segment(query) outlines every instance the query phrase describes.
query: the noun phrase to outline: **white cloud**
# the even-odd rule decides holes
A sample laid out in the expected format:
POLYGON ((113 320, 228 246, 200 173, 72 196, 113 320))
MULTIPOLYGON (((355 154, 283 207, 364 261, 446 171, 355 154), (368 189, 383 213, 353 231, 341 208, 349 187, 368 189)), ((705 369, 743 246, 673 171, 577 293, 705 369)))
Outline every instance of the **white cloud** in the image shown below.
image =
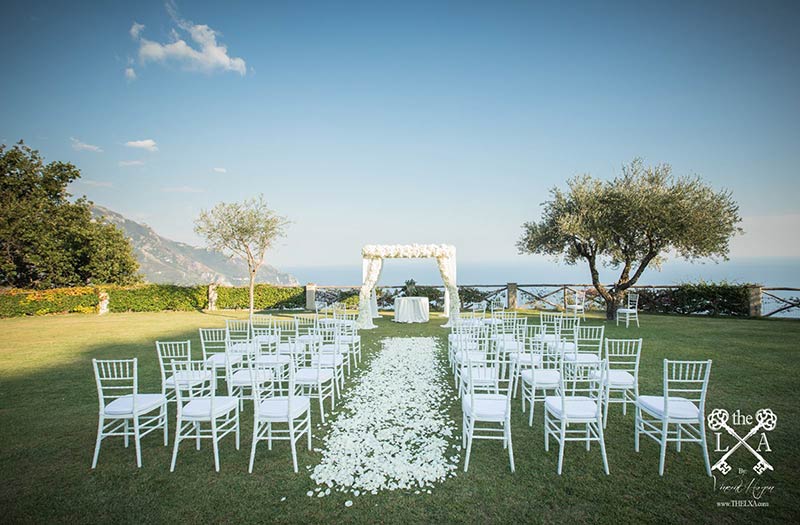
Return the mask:
POLYGON ((223 167, 214 167, 213 170, 214 172, 223 174, 227 173, 227 169, 223 167))
POLYGON ((140 24, 134 21, 129 31, 130 34, 133 39, 138 40, 139 37, 141 32, 145 27, 143 24, 140 24))
POLYGON ((94 187, 112 187, 113 185, 110 181, 99 181, 88 179, 83 179, 79 182, 84 185, 94 187))
POLYGON ((129 67, 125 69, 124 74, 126 79, 130 81, 136 80, 137 76, 135 70, 131 67, 129 67))
POLYGON ((119 167, 129 167, 142 166, 146 163, 145 162, 141 160, 124 160, 118 162, 119 167))
POLYGON ((148 151, 153 152, 158 151, 157 145, 155 141, 151 139, 146 139, 142 140, 129 141, 125 143, 125 146, 133 148, 144 149, 148 151))
POLYGON ((162 192, 175 193, 203 193, 205 190, 188 186, 180 186, 176 187, 168 187, 162 188, 162 192))
POLYGON ((800 228, 800 212, 780 215, 746 216, 742 218, 741 226, 745 234, 735 236, 731 243, 731 256, 742 257, 800 257, 800 244, 794 242, 790 232, 797 232, 800 228))
POLYGON ((245 77, 247 70, 246 62, 241 58, 229 56, 227 46, 216 41, 219 33, 205 24, 195 24, 179 17, 174 3, 168 2, 165 7, 179 30, 188 35, 194 47, 181 38, 181 34, 174 27, 171 31, 171 42, 161 43, 150 40, 140 36, 144 26, 134 23, 130 30, 131 37, 139 41, 138 55, 141 63, 154 62, 161 63, 174 62, 191 71, 199 71, 209 73, 217 71, 234 71, 245 77))
POLYGON ((100 152, 104 152, 101 148, 95 145, 85 143, 73 137, 70 138, 72 144, 72 148, 77 151, 85 151, 100 152))

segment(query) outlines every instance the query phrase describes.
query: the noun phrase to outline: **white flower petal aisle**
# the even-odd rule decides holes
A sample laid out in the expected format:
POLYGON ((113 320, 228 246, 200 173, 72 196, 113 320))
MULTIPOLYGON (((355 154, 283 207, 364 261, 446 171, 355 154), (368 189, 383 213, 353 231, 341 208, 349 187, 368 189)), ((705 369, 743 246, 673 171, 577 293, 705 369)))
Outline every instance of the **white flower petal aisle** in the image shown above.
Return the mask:
POLYGON ((445 413, 444 405, 452 395, 446 380, 446 369, 437 359, 438 341, 434 338, 412 338, 389 338, 382 340, 382 348, 365 372, 345 395, 342 414, 333 424, 325 441, 322 462, 313 469, 311 477, 316 483, 357 495, 366 492, 376 493, 381 490, 418 489, 429 486, 454 474, 459 458, 455 445, 450 442, 456 425, 445 413))

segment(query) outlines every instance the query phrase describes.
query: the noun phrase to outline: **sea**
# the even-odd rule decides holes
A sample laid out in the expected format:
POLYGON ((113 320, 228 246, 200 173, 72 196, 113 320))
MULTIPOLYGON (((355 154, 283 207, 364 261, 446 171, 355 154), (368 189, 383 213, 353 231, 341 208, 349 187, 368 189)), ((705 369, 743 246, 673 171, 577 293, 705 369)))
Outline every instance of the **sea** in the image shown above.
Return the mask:
MULTIPOLYGON (((769 287, 800 288, 800 258, 788 257, 754 257, 732 259, 727 261, 694 263, 682 260, 665 261, 660 270, 653 267, 647 269, 637 284, 644 285, 675 285, 685 283, 706 282, 744 284, 751 283, 769 287)), ((457 280, 459 285, 495 285, 499 287, 511 282, 521 284, 584 284, 592 282, 586 264, 567 265, 563 263, 539 257, 521 257, 517 260, 501 262, 457 262, 457 280)), ((441 278, 435 261, 428 259, 389 259, 385 261, 379 285, 401 285, 411 278, 419 285, 441 285, 441 278)), ((281 269, 294 275, 300 283, 314 283, 320 285, 359 286, 361 281, 361 265, 358 261, 351 265, 329 265, 282 267, 281 269)), ((614 282, 620 273, 610 268, 600 268, 601 277, 604 282, 614 282)), ((800 297, 800 291, 772 292, 781 297, 800 297)), ((780 316, 800 317, 800 308, 780 316)), ((771 306, 765 302, 765 307, 771 306)))

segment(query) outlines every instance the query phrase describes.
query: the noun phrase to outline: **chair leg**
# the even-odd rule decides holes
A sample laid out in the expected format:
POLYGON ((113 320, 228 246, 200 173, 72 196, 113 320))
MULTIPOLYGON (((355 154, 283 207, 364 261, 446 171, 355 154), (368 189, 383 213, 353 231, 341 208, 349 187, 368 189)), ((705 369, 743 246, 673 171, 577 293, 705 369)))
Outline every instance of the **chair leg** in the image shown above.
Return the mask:
POLYGON ((98 420, 98 427, 96 443, 92 463, 92 469, 95 469, 98 460, 101 444, 102 438, 102 432, 104 423, 104 419, 101 415, 98 420))
POLYGON ((126 418, 126 420, 124 420, 124 447, 127 448, 129 447, 129 422, 126 418))
POLYGON ((682 425, 678 424, 677 427, 677 433, 676 448, 677 452, 681 452, 681 448, 682 430, 682 425))
POLYGON ((310 408, 309 408, 306 415, 307 417, 307 447, 310 452, 312 449, 312 438, 311 427, 312 423, 311 418, 311 412, 310 408))
POLYGON ((511 433, 511 423, 510 418, 504 424, 507 437, 507 441, 509 456, 511 472, 514 473, 515 471, 515 467, 513 451, 513 447, 511 433))
POLYGON ((168 446, 168 416, 167 403, 164 403, 161 410, 161 417, 163 417, 163 421, 162 421, 164 429, 164 446, 168 446))
POLYGON ((212 415, 211 428, 212 444, 213 448, 215 469, 216 472, 219 472, 219 465, 218 442, 217 433, 216 420, 212 415))
POLYGON ((563 461, 564 455, 566 428, 566 423, 562 419, 560 431, 558 467, 557 471, 560 476, 562 473, 563 461))
POLYGON ((659 474, 661 476, 663 476, 667 443, 667 434, 668 424, 665 419, 662 424, 661 448, 660 451, 659 474))
POLYGON ((601 451, 603 462, 605 474, 609 476, 609 469, 607 456, 606 449, 604 441, 604 435, 602 426, 599 420, 597 424, 601 451))
POLYGON ((289 435, 292 454, 293 466, 294 472, 297 473, 298 471, 297 457, 293 421, 290 416, 288 426, 289 424, 289 435))
POLYGON ((712 476, 710 463, 708 449, 706 439, 706 434, 704 420, 705 418, 702 419, 699 426, 700 428, 701 440, 700 444, 703 449, 703 454, 707 473, 710 478, 712 476))
POLYGON ((176 432, 171 463, 170 472, 174 472, 176 464, 177 455, 178 453, 179 443, 181 439, 181 434, 182 422, 178 419, 176 427, 176 432))
POLYGON ((142 465, 141 454, 141 448, 139 426, 139 420, 138 416, 133 417, 134 437, 134 442, 136 454, 137 466, 140 469, 142 465))
POLYGON ((603 427, 605 428, 607 425, 608 411, 610 403, 610 389, 607 384, 605 391, 605 405, 603 408, 604 413, 603 416, 603 427))
POLYGON ((196 437, 196 450, 200 451, 201 445, 200 428, 200 424, 197 422, 195 422, 194 425, 196 437))
POLYGON ((467 424, 468 431, 467 446, 467 450, 465 458, 464 472, 468 471, 470 457, 473 438, 474 422, 468 419, 467 424))
POLYGON ((259 429, 259 425, 258 421, 255 421, 254 424, 252 441, 248 472, 252 474, 253 470, 255 456, 257 443, 258 437, 257 439, 259 429))
POLYGON ((240 450, 240 427, 239 418, 240 414, 238 410, 238 408, 235 413, 235 446, 236 450, 240 450))
POLYGON ((635 409, 635 452, 639 453, 640 437, 641 415, 641 411, 637 406, 635 409))
POLYGON ((322 391, 321 387, 322 386, 318 387, 318 397, 319 405, 320 409, 321 421, 324 425, 325 421, 323 402, 324 399, 322 395, 322 391))

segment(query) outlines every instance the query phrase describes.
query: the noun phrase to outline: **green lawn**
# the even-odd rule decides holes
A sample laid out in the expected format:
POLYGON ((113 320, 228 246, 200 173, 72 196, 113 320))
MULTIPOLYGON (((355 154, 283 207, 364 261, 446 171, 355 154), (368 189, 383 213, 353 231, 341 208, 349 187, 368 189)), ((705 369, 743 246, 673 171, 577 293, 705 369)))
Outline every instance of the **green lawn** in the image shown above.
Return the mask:
MULTIPOLYGON (((199 357, 197 328, 223 326, 225 318, 242 313, 177 313, 72 315, 0 320, 0 473, 0 506, 3 522, 222 522, 383 523, 636 522, 707 522, 798 521, 800 514, 798 415, 800 322, 643 316, 641 329, 607 327, 607 337, 643 336, 640 392, 660 394, 663 358, 713 359, 708 407, 749 412, 768 406, 778 414, 778 426, 769 436, 773 452, 767 458, 776 468, 758 481, 775 489, 763 498, 769 508, 719 508, 716 502, 731 499, 715 491, 713 481, 705 475, 701 452, 698 446, 686 445, 682 453, 668 450, 665 477, 657 476, 658 446, 644 437, 640 454, 633 451, 633 415, 622 416, 619 405, 612 405, 606 437, 611 476, 604 476, 598 447, 588 452, 578 443, 566 449, 563 477, 556 474, 557 447, 544 452, 541 409, 531 429, 515 401, 512 430, 517 472, 509 473, 507 457, 498 442, 475 442, 469 470, 433 488, 432 494, 386 493, 356 497, 337 494, 324 498, 307 498, 306 492, 315 487, 303 466, 317 463, 320 453, 299 451, 301 473, 293 474, 288 444, 280 443, 270 452, 260 446, 254 474, 247 474, 252 410, 246 406, 242 421, 242 450, 236 452, 232 436, 221 444, 221 473, 214 473, 210 443, 197 453, 188 443, 180 449, 176 473, 169 473, 170 451, 155 434, 143 440, 143 469, 136 469, 133 449, 123 449, 121 438, 104 441, 97 470, 90 470, 97 420, 97 399, 90 358, 139 357, 141 390, 161 390, 154 340, 190 339, 199 357), (354 499, 354 506, 345 508, 345 499, 354 499)), ((435 336, 447 343, 440 319, 426 325, 397 325, 382 319, 377 330, 362 332, 366 362, 379 348, 379 339, 389 336, 435 336)), ((756 462, 741 448, 730 463, 748 469, 756 462)), ((460 423, 460 408, 454 404, 451 415, 460 423)), ((174 413, 171 409, 170 428, 174 430, 174 413)))

